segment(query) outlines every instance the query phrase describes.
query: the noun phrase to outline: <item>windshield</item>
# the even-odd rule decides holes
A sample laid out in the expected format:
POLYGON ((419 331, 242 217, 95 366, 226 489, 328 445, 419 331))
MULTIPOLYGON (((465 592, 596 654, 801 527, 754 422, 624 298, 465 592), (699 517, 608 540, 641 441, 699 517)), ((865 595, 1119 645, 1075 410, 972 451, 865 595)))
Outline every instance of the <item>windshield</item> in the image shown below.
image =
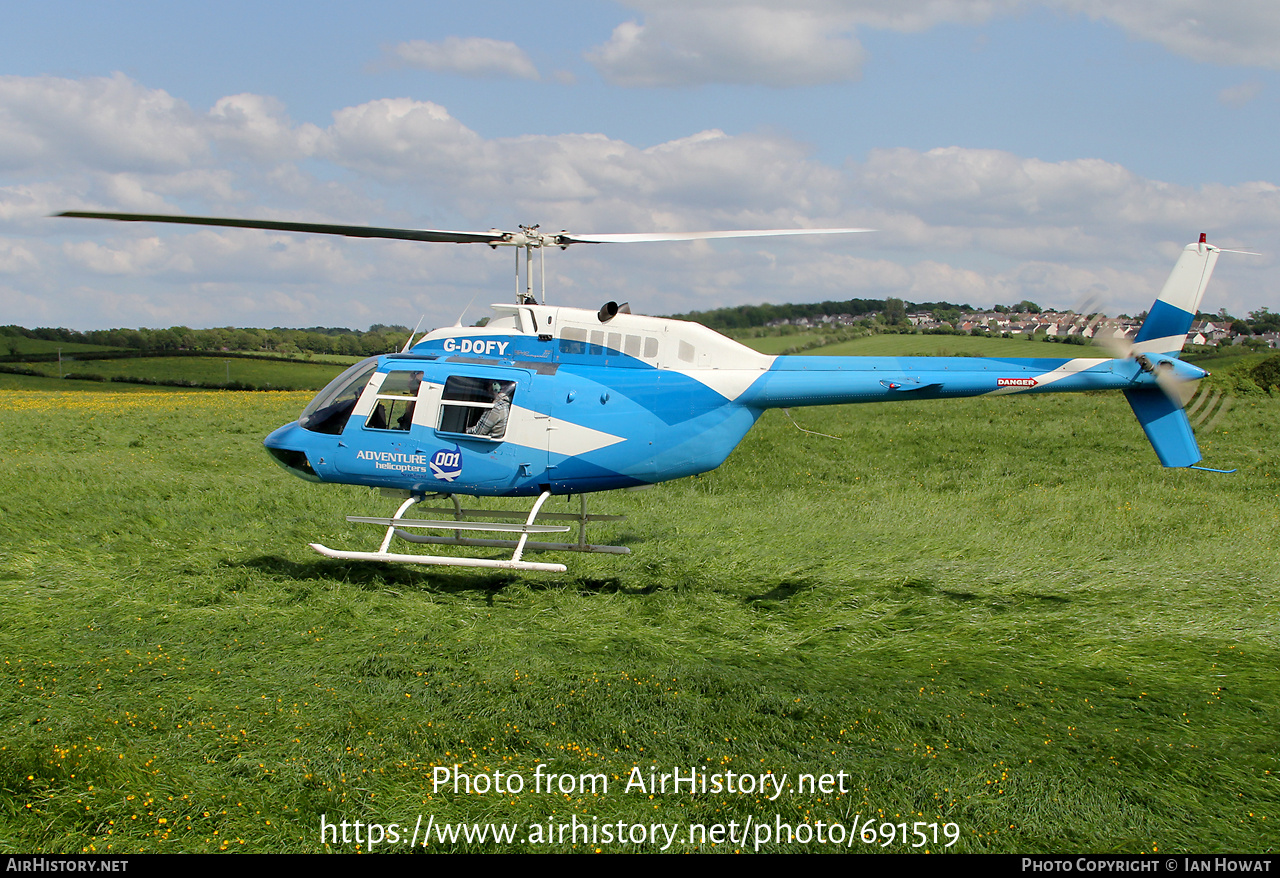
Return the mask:
POLYGON ((379 357, 374 356, 352 366, 342 373, 321 391, 303 411, 299 418, 299 423, 303 428, 316 432, 332 434, 341 434, 351 413, 370 378, 377 368, 379 357))

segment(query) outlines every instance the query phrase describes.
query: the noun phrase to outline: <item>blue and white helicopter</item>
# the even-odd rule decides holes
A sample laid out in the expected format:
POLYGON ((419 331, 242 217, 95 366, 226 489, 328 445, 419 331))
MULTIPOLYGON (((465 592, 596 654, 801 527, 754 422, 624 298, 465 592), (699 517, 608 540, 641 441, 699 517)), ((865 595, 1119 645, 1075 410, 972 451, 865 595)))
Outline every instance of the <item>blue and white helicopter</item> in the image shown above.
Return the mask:
POLYGON ((316 396, 296 421, 273 431, 263 442, 274 459, 291 473, 308 481, 372 486, 405 499, 391 518, 352 516, 348 520, 387 528, 377 552, 338 551, 315 543, 311 548, 331 558, 560 572, 565 565, 525 561, 525 551, 582 551, 627 554, 627 547, 588 544, 587 522, 619 518, 586 513, 588 493, 650 485, 716 469, 768 408, 1114 389, 1122 390, 1164 467, 1192 467, 1202 458, 1184 408, 1188 387, 1209 373, 1178 358, 1220 250, 1201 240, 1186 246, 1134 341, 1112 358, 1032 359, 993 358, 766 356, 696 323, 633 314, 611 301, 597 312, 549 305, 533 297, 531 251, 583 243, 623 243, 866 231, 858 229, 814 229, 660 234, 552 235, 524 225, 517 231, 460 232, 198 217, 67 211, 59 216, 221 226, 434 242, 475 243, 516 248, 516 303, 496 305, 486 326, 435 329, 398 352, 371 357, 347 369, 316 396), (394 537, 412 542, 513 550, 511 557, 495 559, 389 552, 394 537), (535 498, 530 513, 462 508, 458 496, 535 498), (452 500, 451 518, 405 518, 411 507, 427 499, 452 500), (536 524, 537 520, 577 522, 578 542, 532 542, 529 536, 569 531, 570 524, 536 524), (552 495, 580 495, 580 513, 541 513, 552 495), (525 250, 525 291, 519 292, 519 249, 525 250), (475 532, 498 533, 501 538, 463 536, 475 532), (452 531, 436 537, 417 531, 452 531))

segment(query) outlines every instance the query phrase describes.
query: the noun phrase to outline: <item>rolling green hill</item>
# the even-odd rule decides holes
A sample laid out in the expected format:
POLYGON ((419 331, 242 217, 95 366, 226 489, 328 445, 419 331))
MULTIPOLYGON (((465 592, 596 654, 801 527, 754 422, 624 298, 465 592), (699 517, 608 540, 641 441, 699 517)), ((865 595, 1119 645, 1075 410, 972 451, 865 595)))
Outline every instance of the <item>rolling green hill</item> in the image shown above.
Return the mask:
MULTIPOLYGON (((338 362, 318 363, 284 359, 254 358, 185 357, 133 357, 117 359, 65 360, 61 365, 64 374, 81 379, 92 377, 115 384, 121 379, 179 386, 221 387, 226 386, 281 390, 318 390, 339 374, 348 363, 337 357, 338 362)), ((8 365, 57 379, 59 373, 59 363, 42 361, 8 365)), ((92 383, 88 380, 76 380, 67 383, 76 385, 92 383)))
POLYGON ((0 336, 0 356, 20 357, 24 355, 57 354, 60 349, 65 357, 80 353, 120 351, 124 349, 102 345, 54 341, 17 336, 0 336))
MULTIPOLYGON (((963 335, 881 334, 811 348, 803 351, 803 355, 838 356, 940 356, 1041 357, 1106 356, 1100 350, 1087 346, 1053 344, 1037 340, 992 338, 963 335)), ((777 354, 790 347, 802 344, 808 339, 803 335, 739 339, 745 344, 763 353, 777 354)))

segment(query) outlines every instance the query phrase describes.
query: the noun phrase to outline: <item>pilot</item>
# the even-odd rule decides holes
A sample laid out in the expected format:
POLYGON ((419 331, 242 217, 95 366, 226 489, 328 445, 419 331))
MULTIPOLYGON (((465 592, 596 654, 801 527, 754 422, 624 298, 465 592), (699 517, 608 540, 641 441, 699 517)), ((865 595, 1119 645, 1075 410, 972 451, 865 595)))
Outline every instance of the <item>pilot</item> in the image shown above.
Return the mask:
POLYGON ((497 439, 504 435, 510 407, 510 395, 501 382, 494 381, 491 385, 491 391, 494 396, 493 407, 485 412, 475 425, 469 428, 467 432, 474 435, 487 436, 497 439))

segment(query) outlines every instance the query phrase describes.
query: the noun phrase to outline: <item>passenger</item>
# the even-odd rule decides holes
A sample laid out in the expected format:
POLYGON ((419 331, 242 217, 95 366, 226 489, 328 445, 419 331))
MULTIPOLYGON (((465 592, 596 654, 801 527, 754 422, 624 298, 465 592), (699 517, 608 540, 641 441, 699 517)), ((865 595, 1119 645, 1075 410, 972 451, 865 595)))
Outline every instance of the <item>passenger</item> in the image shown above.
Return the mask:
MULTIPOLYGON (((399 430, 408 431, 412 424, 416 402, 410 401, 397 421, 397 427, 399 430)), ((415 400, 424 376, 422 371, 413 372, 409 377, 409 393, 415 400)))
POLYGON ((504 435, 510 408, 510 395, 501 382, 494 381, 491 386, 491 390, 494 395, 493 407, 485 412, 475 425, 466 431, 470 434, 499 439, 504 435))

